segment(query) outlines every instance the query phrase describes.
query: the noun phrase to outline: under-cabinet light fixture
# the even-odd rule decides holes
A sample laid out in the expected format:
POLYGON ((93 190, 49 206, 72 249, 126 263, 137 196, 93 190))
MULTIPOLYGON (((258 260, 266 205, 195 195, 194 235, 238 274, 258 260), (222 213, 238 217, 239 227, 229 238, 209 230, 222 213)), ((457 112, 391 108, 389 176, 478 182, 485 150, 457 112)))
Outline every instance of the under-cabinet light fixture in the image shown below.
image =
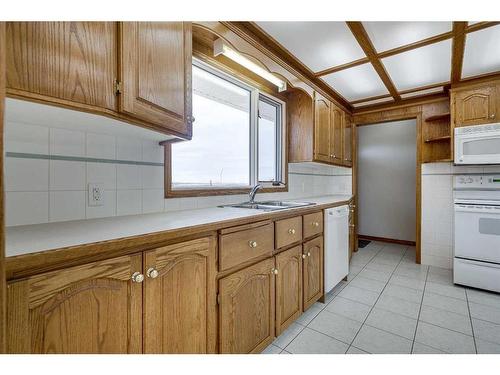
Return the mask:
POLYGON ((225 44, 223 40, 219 38, 214 43, 214 56, 217 56, 221 54, 241 65, 256 74, 270 82, 278 87, 279 92, 285 91, 287 87, 286 82, 266 70, 254 62, 244 56, 225 44))

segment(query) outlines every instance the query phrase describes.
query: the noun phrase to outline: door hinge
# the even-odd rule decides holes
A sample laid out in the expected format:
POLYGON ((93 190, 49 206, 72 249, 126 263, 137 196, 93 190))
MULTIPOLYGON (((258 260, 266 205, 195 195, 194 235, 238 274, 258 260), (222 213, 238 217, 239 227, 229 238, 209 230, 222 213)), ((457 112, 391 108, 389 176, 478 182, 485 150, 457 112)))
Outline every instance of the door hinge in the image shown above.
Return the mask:
POLYGON ((116 95, 121 94, 122 92, 122 82, 117 80, 115 80, 114 85, 114 90, 116 95))
POLYGON ((221 300, 220 293, 218 293, 217 296, 216 301, 217 299, 217 304, 221 305, 220 304, 221 300))

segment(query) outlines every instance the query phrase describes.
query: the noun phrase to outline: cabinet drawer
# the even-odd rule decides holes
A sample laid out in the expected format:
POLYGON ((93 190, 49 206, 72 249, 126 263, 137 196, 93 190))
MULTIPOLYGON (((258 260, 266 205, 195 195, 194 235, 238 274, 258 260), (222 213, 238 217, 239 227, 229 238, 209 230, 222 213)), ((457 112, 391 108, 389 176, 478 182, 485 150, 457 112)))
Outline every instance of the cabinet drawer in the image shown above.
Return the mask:
POLYGON ((266 222, 225 229, 220 232, 219 243, 219 270, 223 271, 242 263, 266 254, 272 255, 274 248, 274 226, 272 222, 266 222))
POLYGON ((309 214, 303 216, 303 232, 304 238, 308 238, 323 232, 323 211, 309 214))
POLYGON ((302 240, 302 216, 276 221, 275 225, 276 233, 276 247, 277 249, 294 243, 302 240))

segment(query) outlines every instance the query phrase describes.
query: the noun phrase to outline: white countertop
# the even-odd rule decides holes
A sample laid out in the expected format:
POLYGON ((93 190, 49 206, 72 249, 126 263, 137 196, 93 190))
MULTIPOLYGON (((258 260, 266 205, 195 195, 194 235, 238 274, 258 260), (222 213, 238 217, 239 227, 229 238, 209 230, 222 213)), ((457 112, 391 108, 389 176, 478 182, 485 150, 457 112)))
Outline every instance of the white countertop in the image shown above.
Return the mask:
MULTIPOLYGON (((167 231, 243 218, 256 217, 270 213, 259 210, 224 207, 225 208, 213 207, 210 208, 159 213, 113 217, 85 220, 19 226, 6 228, 6 256, 9 257, 55 249, 129 237, 167 231)), ((296 199, 292 201, 316 203, 318 205, 334 204, 351 199, 352 195, 328 195, 330 196, 311 197, 296 199)), ((274 211, 275 212, 289 211, 293 209, 274 211)))

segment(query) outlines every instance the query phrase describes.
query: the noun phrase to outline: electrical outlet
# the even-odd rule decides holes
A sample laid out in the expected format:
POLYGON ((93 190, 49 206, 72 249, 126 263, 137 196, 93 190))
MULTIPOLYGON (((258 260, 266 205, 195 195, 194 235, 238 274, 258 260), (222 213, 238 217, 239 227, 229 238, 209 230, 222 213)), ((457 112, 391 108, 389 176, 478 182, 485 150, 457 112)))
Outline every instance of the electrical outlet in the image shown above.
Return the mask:
POLYGON ((103 206, 104 204, 104 189, 102 184, 92 183, 94 184, 88 184, 88 206, 103 206))

